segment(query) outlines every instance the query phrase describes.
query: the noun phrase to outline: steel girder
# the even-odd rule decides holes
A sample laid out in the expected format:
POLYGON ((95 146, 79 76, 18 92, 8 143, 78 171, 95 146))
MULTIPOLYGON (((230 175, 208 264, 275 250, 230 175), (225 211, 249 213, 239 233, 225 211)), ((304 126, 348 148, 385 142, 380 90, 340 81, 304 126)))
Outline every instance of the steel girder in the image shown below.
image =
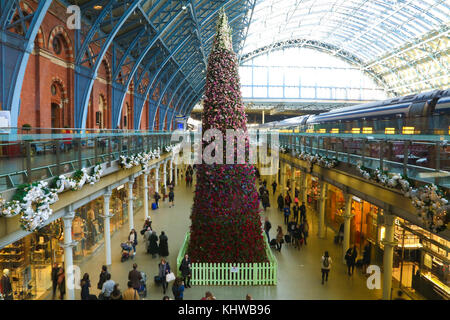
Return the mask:
MULTIPOLYGON (((160 94, 158 101, 156 105, 156 109, 158 110, 162 100, 165 95, 167 90, 170 86, 171 85, 173 80, 178 76, 178 74, 189 61, 190 63, 191 58, 195 57, 195 51, 193 51, 189 57, 183 62, 182 63, 176 72, 173 73, 171 77, 167 82, 164 88, 160 94)), ((164 114, 165 114, 166 117, 168 111, 170 108, 170 103, 168 103, 164 114)), ((196 69, 191 67, 191 71, 192 70, 196 69)), ((154 124, 154 118, 153 120, 152 127, 154 124)))
POLYGON ((17 127, 20 110, 20 97, 27 64, 31 53, 34 47, 34 42, 40 26, 45 16, 52 1, 48 0, 40 0, 34 13, 28 14, 21 6, 22 1, 18 0, 2 0, 0 3, 0 62, 0 102, 2 110, 9 110, 11 113, 11 127, 17 127))
MULTIPOLYGON (((169 71, 164 69, 166 68, 165 67, 177 52, 184 47, 185 44, 190 40, 191 36, 190 36, 181 41, 181 42, 170 55, 166 57, 166 59, 161 63, 163 64, 159 65, 157 70, 150 81, 149 82, 145 91, 144 97, 144 101, 139 105, 138 105, 136 110, 135 108, 135 117, 140 120, 134 125, 140 125, 141 114, 143 109, 143 105, 148 96, 149 100, 151 100, 153 95, 153 93, 157 86, 153 86, 156 80, 160 74, 162 70, 165 70, 165 72, 169 71)), ((155 113, 156 115, 156 111, 155 109, 155 113)), ((151 117, 149 117, 150 121, 151 117)))
POLYGON ((80 128, 85 128, 86 124, 88 105, 93 85, 96 78, 98 70, 105 55, 117 34, 128 19, 138 7, 142 0, 126 1, 112 0, 106 2, 100 13, 97 17, 92 27, 84 38, 81 44, 81 39, 80 30, 76 31, 76 41, 75 52, 76 56, 75 67, 75 127, 80 128), (96 34, 100 34, 100 29, 105 23, 112 27, 109 33, 94 38, 96 34), (89 49, 91 44, 96 44, 100 46, 100 50, 98 54, 92 56, 89 49), (120 15, 116 16, 116 11, 123 9, 120 15), (87 62, 90 63, 88 67, 82 65, 87 62))

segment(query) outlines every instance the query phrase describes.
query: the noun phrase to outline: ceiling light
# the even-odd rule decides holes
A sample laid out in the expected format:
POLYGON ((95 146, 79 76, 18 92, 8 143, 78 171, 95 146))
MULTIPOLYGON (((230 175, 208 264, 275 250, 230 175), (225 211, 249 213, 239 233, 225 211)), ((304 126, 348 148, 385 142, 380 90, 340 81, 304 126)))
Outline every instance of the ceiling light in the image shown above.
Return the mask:
POLYGON ((188 10, 187 9, 187 8, 184 4, 182 7, 183 12, 184 11, 188 10))
POLYGON ((95 5, 93 8, 96 10, 101 10, 103 7, 100 5, 95 5))

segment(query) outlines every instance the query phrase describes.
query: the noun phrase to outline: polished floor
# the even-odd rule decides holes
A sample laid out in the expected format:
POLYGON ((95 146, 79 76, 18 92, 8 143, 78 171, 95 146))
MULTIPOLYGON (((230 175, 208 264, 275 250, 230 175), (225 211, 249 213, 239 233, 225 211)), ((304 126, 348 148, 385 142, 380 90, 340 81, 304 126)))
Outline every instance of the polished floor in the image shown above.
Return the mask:
MULTIPOLYGON (((196 286, 185 290, 184 300, 199 300, 208 289, 219 299, 229 299, 238 300, 245 299, 246 294, 250 294, 255 299, 275 300, 280 299, 315 299, 319 300, 340 299, 356 300, 365 299, 382 299, 382 289, 369 290, 366 285, 366 277, 362 273, 361 269, 355 269, 354 276, 348 276, 346 268, 342 261, 341 247, 333 243, 334 232, 328 228, 326 238, 320 240, 317 236, 317 219, 314 213, 308 210, 307 216, 310 221, 310 236, 308 240, 308 245, 298 250, 292 247, 283 245, 281 252, 274 251, 275 255, 278 260, 278 286, 196 286), (333 261, 328 281, 323 286, 321 282, 320 259, 325 250, 329 251, 333 261)), ((161 204, 159 209, 150 212, 153 221, 152 225, 159 235, 161 231, 165 231, 169 239, 169 255, 168 260, 172 268, 176 268, 176 256, 191 222, 189 218, 193 199, 194 186, 190 188, 186 187, 185 183, 181 182, 175 189, 175 206, 170 209, 167 202, 161 204)), ((121 255, 120 244, 128 237, 128 223, 112 236, 112 265, 110 269, 113 281, 118 282, 122 291, 126 289, 128 273, 131 269, 134 262, 138 264, 138 269, 145 272, 147 276, 148 295, 146 299, 161 300, 163 296, 162 288, 154 285, 153 278, 157 273, 158 258, 153 259, 150 255, 146 254, 144 244, 140 235, 135 258, 121 263, 120 259, 121 255)), ((101 267, 105 261, 104 247, 102 245, 92 256, 80 266, 82 274, 86 272, 90 275, 92 285, 91 294, 99 294, 96 286, 101 267)), ((285 231, 282 214, 274 207, 277 194, 270 199, 272 207, 266 211, 261 213, 262 217, 267 216, 273 225, 270 234, 272 239, 275 235, 277 225, 281 225, 285 231)), ((134 222, 137 232, 141 229, 144 219, 144 212, 141 210, 135 214, 134 222)), ((80 299, 80 292, 76 290, 76 299, 80 299)), ((171 285, 167 294, 172 298, 171 285)))

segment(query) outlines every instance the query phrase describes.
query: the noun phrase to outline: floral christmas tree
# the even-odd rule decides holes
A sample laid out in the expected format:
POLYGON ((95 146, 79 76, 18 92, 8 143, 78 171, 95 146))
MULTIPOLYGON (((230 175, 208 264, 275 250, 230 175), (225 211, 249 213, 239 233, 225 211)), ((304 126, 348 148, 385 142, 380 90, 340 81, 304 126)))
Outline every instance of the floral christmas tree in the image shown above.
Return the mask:
MULTIPOLYGON (((245 142, 245 161, 240 164, 226 164, 226 147, 223 143, 223 164, 202 164, 197 166, 197 181, 191 217, 191 235, 188 250, 193 262, 258 262, 267 261, 259 211, 258 196, 255 183, 255 170, 253 166, 248 164, 248 149, 247 120, 241 95, 237 58, 232 48, 231 31, 224 11, 219 14, 219 20, 217 24, 217 31, 209 58, 202 118, 202 130, 216 129, 221 131, 226 142, 226 129, 240 130, 245 134, 241 137, 245 142)), ((238 154, 235 146, 234 155, 238 154)), ((215 152, 219 151, 216 146, 215 152)))

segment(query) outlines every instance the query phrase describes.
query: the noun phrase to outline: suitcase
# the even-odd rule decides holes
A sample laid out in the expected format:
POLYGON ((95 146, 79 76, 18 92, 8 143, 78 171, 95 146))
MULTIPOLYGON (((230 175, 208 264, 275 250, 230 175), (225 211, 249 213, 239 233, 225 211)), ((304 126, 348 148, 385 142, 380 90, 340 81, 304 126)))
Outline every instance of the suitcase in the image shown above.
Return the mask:
POLYGON ((287 243, 291 243, 291 236, 287 234, 283 237, 285 238, 285 242, 287 243))
POLYGON ((156 210, 157 208, 156 203, 152 203, 152 210, 156 210))
POLYGON ((155 284, 159 286, 160 285, 162 284, 162 280, 160 276, 155 276, 154 279, 155 284))

